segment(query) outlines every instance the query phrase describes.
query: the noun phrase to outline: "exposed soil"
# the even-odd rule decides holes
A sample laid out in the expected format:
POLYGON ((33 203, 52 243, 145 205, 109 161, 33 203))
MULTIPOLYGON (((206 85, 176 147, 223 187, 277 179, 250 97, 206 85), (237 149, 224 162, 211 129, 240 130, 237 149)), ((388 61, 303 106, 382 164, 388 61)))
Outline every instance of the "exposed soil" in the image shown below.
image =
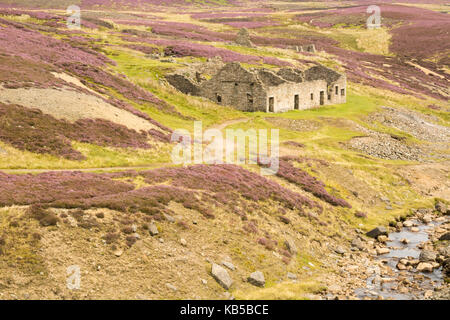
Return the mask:
POLYGON ((51 115, 58 119, 65 119, 72 122, 81 119, 93 119, 98 118, 110 121, 138 131, 142 130, 147 131, 151 129, 158 129, 155 125, 144 119, 132 114, 129 112, 111 105, 99 98, 91 95, 66 89, 56 90, 58 89, 43 89, 33 88, 25 89, 21 88, 15 89, 0 88, 0 102, 7 104, 15 104, 24 106, 30 108, 38 108, 43 112, 51 115))

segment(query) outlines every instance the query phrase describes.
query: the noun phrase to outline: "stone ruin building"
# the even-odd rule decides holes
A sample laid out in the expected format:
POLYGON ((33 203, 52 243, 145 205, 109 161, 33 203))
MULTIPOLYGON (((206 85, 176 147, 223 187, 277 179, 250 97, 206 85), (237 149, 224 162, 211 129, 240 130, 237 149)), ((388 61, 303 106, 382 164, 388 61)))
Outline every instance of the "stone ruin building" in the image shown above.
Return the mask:
POLYGON ((239 63, 233 62, 225 65, 208 80, 197 72, 190 75, 177 73, 166 75, 167 81, 178 90, 186 94, 205 97, 221 105, 228 105, 242 111, 283 112, 291 110, 302 110, 325 105, 346 103, 346 76, 321 65, 314 66, 303 71, 291 68, 282 68, 275 72, 267 69, 245 69, 239 63))

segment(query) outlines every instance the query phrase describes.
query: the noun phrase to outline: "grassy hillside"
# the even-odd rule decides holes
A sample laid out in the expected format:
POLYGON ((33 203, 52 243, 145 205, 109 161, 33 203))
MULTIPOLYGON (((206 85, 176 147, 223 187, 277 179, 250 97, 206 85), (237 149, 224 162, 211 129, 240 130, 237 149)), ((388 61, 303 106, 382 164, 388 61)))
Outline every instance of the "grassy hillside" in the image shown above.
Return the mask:
POLYGON ((350 0, 351 8, 336 1, 311 2, 281 1, 174 1, 162 6, 160 1, 70 1, 82 7, 82 30, 69 30, 66 25, 65 1, 57 1, 48 9, 46 1, 31 1, 0 1, 0 226, 0 287, 5 298, 75 298, 167 299, 226 298, 232 295, 239 299, 310 299, 325 291, 331 282, 345 279, 334 264, 336 246, 349 247, 357 233, 411 214, 411 209, 433 207, 437 198, 450 202, 448 179, 449 140, 449 17, 441 3, 382 4, 382 29, 366 30, 366 6, 350 0), (347 103, 278 114, 243 112, 177 91, 163 77, 170 72, 213 63, 218 56, 224 62, 238 61, 246 68, 305 68, 319 63, 347 74, 347 103), (204 128, 280 129, 280 170, 275 176, 263 177, 257 164, 175 166, 170 157, 174 144, 169 141, 174 129, 194 130, 193 121, 202 121, 204 128), (237 270, 231 272, 234 283, 227 296, 210 275, 211 262, 232 261, 237 270), (78 264, 83 271, 83 288, 72 292, 65 287, 66 267, 78 264), (242 279, 255 270, 265 272, 266 288, 256 288, 242 279), (239 28, 248 28, 255 48, 238 46, 234 42, 239 28), (293 47, 314 44, 317 52, 297 52, 293 47), (297 281, 286 278, 287 271, 297 275, 297 281), (298 250, 290 250, 285 241, 292 241, 298 250), (158 234, 149 235, 150 227, 156 227, 158 234))

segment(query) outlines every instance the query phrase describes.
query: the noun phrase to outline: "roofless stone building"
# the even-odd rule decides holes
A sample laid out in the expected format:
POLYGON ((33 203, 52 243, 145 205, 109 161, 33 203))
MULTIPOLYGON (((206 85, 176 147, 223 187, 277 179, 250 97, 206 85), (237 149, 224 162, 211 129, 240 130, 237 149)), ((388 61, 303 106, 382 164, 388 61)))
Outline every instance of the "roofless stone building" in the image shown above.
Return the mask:
POLYGON ((292 110, 303 110, 324 105, 346 103, 346 76, 321 65, 312 67, 304 71, 290 68, 282 68, 276 72, 266 69, 245 69, 239 63, 233 62, 225 65, 209 80, 201 79, 197 77, 191 77, 181 74, 171 74, 166 77, 169 83, 183 93, 205 97, 219 104, 232 106, 237 109, 243 111, 282 112, 292 110))

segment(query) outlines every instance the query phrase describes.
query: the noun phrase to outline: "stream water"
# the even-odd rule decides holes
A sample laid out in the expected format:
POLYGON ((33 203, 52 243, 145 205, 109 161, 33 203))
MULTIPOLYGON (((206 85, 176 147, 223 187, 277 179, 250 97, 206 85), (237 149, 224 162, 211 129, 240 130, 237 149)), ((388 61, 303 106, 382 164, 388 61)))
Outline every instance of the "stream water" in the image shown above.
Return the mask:
POLYGON ((442 267, 436 269, 432 272, 425 273, 419 272, 414 269, 401 271, 396 268, 398 261, 403 258, 418 259, 421 251, 418 247, 419 244, 428 240, 429 236, 427 230, 435 227, 441 223, 433 222, 425 224, 417 220, 411 220, 419 227, 419 232, 412 232, 408 228, 404 228, 399 232, 390 233, 387 245, 390 249, 389 253, 378 256, 377 260, 385 260, 387 266, 391 267, 395 274, 386 277, 395 279, 392 281, 382 282, 383 276, 380 275, 380 267, 376 266, 372 268, 373 273, 366 281, 366 287, 355 289, 356 296, 361 299, 365 297, 374 298, 381 296, 385 299, 404 300, 419 299, 423 299, 425 291, 429 290, 433 290, 434 287, 439 286, 443 283, 442 267), (399 276, 409 279, 413 284, 417 284, 420 289, 414 290, 410 290, 406 293, 402 293, 398 291, 397 287, 399 283, 397 280, 399 276), (400 240, 408 239, 409 243, 405 244, 400 240))

